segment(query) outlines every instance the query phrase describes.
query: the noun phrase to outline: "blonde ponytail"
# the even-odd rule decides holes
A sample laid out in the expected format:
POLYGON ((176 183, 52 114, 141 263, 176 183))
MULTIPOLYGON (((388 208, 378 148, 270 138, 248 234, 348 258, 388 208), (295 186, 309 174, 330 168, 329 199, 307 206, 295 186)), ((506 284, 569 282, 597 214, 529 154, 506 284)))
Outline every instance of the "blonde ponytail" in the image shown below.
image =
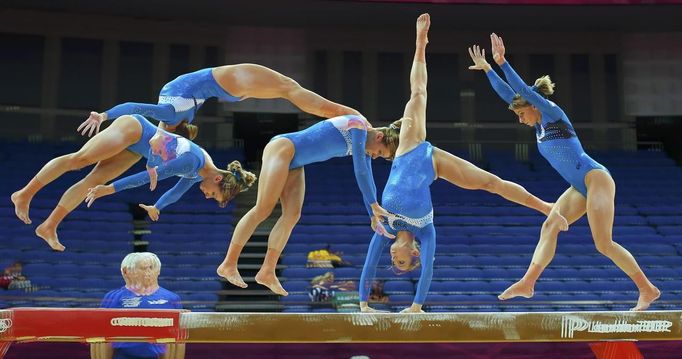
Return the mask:
POLYGON ((235 160, 230 163, 227 168, 227 171, 223 170, 218 171, 224 176, 220 183, 221 192, 223 196, 223 201, 219 202, 221 207, 225 207, 229 201, 231 201, 238 193, 246 191, 250 188, 257 179, 256 175, 243 169, 239 161, 235 160))
POLYGON ((392 122, 388 127, 381 127, 373 129, 382 133, 383 133, 383 137, 381 141, 383 145, 387 147, 390 153, 389 159, 393 159, 397 150, 399 143, 400 131, 402 123, 402 119, 392 122))
MULTIPOLYGON (((551 96, 554 92, 556 84, 551 81, 550 75, 546 75, 537 79, 532 87, 533 90, 541 94, 545 97, 551 96)), ((525 107, 532 105, 528 101, 519 94, 515 94, 509 107, 510 110, 516 110, 525 107)))

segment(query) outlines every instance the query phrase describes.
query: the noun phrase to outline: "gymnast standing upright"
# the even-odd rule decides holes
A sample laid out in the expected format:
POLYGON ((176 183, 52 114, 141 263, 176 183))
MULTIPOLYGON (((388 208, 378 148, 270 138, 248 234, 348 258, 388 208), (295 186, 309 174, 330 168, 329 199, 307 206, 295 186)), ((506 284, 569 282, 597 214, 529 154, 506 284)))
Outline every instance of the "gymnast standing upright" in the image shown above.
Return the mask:
POLYGON ((660 295, 660 291, 650 282, 629 251, 613 241, 612 235, 615 207, 615 182, 606 168, 586 154, 568 117, 557 104, 546 98, 554 93, 555 85, 548 76, 539 77, 531 87, 526 84, 505 59, 505 48, 502 38, 493 33, 491 37, 493 58, 505 74, 506 83, 493 71, 485 59, 485 53, 477 46, 468 49, 474 64, 468 68, 475 70, 484 70, 493 88, 518 117, 519 122, 535 129, 539 152, 564 179, 571 185, 557 200, 552 213, 542 227, 540 237, 529 267, 523 278, 511 286, 499 295, 499 299, 505 300, 520 296, 527 298, 533 297, 535 283, 543 271, 554 257, 559 232, 568 228, 551 219, 561 215, 569 225, 587 213, 588 220, 595 245, 598 251, 610 259, 633 280, 639 290, 638 302, 631 310, 646 310, 660 295))

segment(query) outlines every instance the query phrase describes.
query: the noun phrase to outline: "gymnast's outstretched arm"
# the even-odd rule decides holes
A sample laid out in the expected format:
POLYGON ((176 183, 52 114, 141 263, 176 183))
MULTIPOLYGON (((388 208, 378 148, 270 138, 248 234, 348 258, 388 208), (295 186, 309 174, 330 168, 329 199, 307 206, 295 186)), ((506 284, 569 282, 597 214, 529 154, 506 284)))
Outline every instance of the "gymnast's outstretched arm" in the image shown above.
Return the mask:
POLYGON ((368 299, 371 289, 373 280, 375 279, 377 267, 381 257, 383 250, 388 243, 389 239, 377 233, 375 233, 372 238, 370 243, 360 279, 359 288, 360 306, 361 312, 373 312, 374 310, 368 306, 368 299))

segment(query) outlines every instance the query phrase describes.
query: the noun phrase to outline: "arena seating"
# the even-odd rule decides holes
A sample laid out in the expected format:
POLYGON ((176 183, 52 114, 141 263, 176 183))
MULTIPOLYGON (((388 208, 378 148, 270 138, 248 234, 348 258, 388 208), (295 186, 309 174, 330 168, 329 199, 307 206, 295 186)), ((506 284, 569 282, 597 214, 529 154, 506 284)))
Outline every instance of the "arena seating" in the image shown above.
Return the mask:
MULTIPOLYGON (((160 284, 179 293, 192 310, 214 310, 222 285, 215 273, 215 267, 223 256, 236 220, 232 206, 222 210, 212 201, 206 201, 198 190, 189 191, 183 200, 163 211, 160 221, 149 224, 148 232, 134 235, 132 209, 139 203, 151 203, 176 181, 166 180, 153 192, 140 188, 97 200, 92 208, 80 207, 69 216, 59 230, 60 239, 68 250, 62 253, 53 252, 33 234, 35 226, 47 217, 65 189, 84 175, 85 171, 69 173, 45 188, 33 201, 30 214, 34 225, 23 225, 16 218, 8 195, 25 184, 48 159, 75 149, 73 145, 0 144, 3 164, 13 175, 0 178, 1 193, 7 200, 0 204, 0 222, 4 229, 0 234, 0 261, 3 268, 16 259, 24 263, 24 271, 36 288, 32 291, 0 291, 0 306, 58 306, 97 307, 104 293, 123 284, 118 266, 124 255, 133 250, 133 240, 142 238, 163 261, 160 284)), ((636 286, 617 267, 595 249, 586 217, 581 219, 560 235, 556 256, 537 284, 535 298, 500 303, 495 296, 523 275, 533 253, 543 219, 540 214, 483 191, 466 191, 440 180, 432 185, 437 242, 434 276, 426 306, 427 311, 492 311, 615 310, 633 307, 637 296, 636 286)), ((300 222, 294 230, 280 263, 284 267, 279 276, 291 296, 280 298, 286 311, 329 311, 328 307, 312 306, 308 295, 310 278, 332 270, 337 279, 358 281, 372 231, 353 175, 350 158, 307 166, 306 171, 306 197, 300 222), (332 269, 306 268, 307 252, 328 247, 341 253, 351 266, 332 269)), ((682 189, 682 170, 663 152, 598 152, 591 155, 609 168, 617 183, 616 215, 614 227, 614 239, 631 251, 650 278, 664 293, 653 309, 667 309, 674 305, 666 303, 682 295, 682 189)), ((568 187, 544 160, 536 155, 527 162, 518 162, 506 153, 488 153, 479 165, 503 178, 517 182, 546 201, 553 201, 568 187)), ((388 267, 390 263, 387 249, 377 272, 391 301, 382 308, 398 310, 411 303, 419 271, 396 276, 388 267)), ((377 160, 374 169, 379 196, 390 171, 389 163, 377 160)), ((240 158, 238 152, 220 152, 221 158, 240 158)), ((143 163, 138 163, 130 172, 142 170, 143 163)))

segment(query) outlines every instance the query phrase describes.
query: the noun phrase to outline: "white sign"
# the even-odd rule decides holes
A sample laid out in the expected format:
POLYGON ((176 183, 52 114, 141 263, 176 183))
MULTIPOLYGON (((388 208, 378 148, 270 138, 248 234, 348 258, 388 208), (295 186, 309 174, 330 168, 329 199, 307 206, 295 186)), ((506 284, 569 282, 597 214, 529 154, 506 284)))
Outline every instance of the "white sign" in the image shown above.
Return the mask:
POLYGON ((173 326, 174 318, 152 318, 130 317, 118 317, 111 319, 111 325, 114 326, 142 327, 169 327, 173 326))
POLYGON ((561 338, 573 338, 575 332, 584 331, 592 333, 649 333, 670 332, 673 322, 662 320, 639 320, 634 323, 630 323, 625 320, 616 320, 612 323, 604 323, 600 321, 588 321, 579 317, 569 316, 562 316, 561 333, 561 338))

